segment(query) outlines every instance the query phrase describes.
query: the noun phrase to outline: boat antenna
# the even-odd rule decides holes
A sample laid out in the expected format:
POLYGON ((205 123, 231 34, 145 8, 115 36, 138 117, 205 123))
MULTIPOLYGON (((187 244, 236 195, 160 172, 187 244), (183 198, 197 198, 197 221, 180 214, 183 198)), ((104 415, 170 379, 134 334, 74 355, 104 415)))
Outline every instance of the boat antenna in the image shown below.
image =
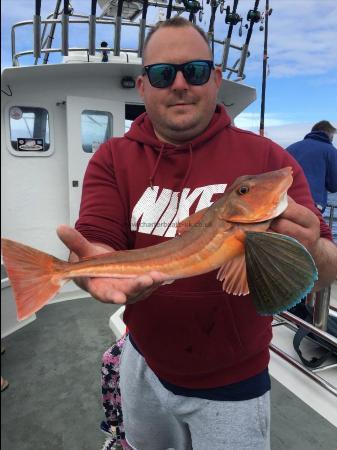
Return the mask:
POLYGON ((260 127, 259 134, 264 137, 264 126, 265 104, 266 82, 267 73, 268 59, 268 51, 267 53, 268 45, 268 16, 272 14, 272 9, 269 9, 269 0, 266 0, 265 7, 265 13, 264 40, 263 63, 262 86, 261 100, 260 123, 260 127))

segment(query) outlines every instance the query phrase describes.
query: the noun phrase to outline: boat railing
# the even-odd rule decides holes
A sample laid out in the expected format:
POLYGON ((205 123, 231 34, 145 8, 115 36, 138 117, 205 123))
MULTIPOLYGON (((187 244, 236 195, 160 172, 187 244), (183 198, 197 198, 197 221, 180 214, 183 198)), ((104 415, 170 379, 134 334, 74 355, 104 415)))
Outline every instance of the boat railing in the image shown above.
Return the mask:
MULTIPOLYGON (((69 52, 73 53, 80 52, 87 52, 88 57, 96 55, 97 53, 110 52, 118 57, 121 51, 125 52, 138 54, 138 49, 124 48, 115 49, 114 47, 98 47, 88 44, 88 46, 78 47, 69 47, 69 37, 68 33, 62 32, 62 38, 61 47, 44 47, 41 45, 35 44, 33 49, 29 49, 24 51, 16 51, 16 37, 15 33, 17 28, 34 25, 34 20, 28 20, 19 22, 13 25, 11 33, 12 63, 13 66, 20 66, 19 60, 21 57, 31 55, 35 57, 35 65, 37 65, 41 54, 59 53, 64 56, 68 56, 69 52)), ((86 16, 73 16, 74 18, 69 21, 67 25, 80 24, 90 24, 90 17, 86 16)), ((44 20, 41 20, 41 24, 47 25, 61 25, 64 31, 64 22, 60 19, 54 19, 48 18, 44 20)), ((111 18, 97 19, 96 20, 96 24, 103 25, 116 25, 115 20, 111 18)), ((126 20, 121 24, 133 27, 139 27, 139 23, 133 23, 126 20)), ((34 37, 34 42, 40 41, 40 39, 34 37)), ((145 27, 151 28, 151 24, 145 27)))
MULTIPOLYGON (((43 20, 40 15, 34 15, 33 19, 19 22, 14 24, 11 29, 11 49, 13 66, 20 66, 20 59, 25 56, 34 56, 34 65, 47 64, 49 55, 55 53, 65 56, 70 54, 86 52, 89 61, 91 56, 98 56, 102 54, 102 62, 108 62, 108 58, 103 58, 109 53, 114 56, 119 56, 121 52, 133 53, 141 59, 146 32, 155 25, 146 22, 146 14, 141 17, 139 21, 134 21, 117 14, 115 17, 78 14, 59 12, 58 8, 43 20), (75 25, 87 25, 89 31, 84 37, 85 45, 78 47, 69 47, 69 32, 75 25), (16 35, 17 30, 23 27, 31 27, 33 36, 33 47, 26 50, 18 51, 16 35), (138 40, 134 48, 121 48, 121 31, 123 27, 135 27, 138 31, 138 40), (102 42, 100 47, 96 45, 97 26, 113 27, 109 32, 111 39, 112 45, 108 46, 107 42, 102 42), (58 47, 52 45, 56 28, 61 30, 60 43, 58 47), (49 27, 49 35, 45 36, 49 27), (43 55, 43 61, 39 60, 43 55)), ((220 46, 221 52, 221 62, 217 65, 221 66, 223 72, 227 72, 227 80, 233 75, 237 77, 232 81, 240 81, 246 78, 244 71, 246 60, 250 55, 248 47, 254 23, 262 21, 260 11, 250 10, 246 20, 250 23, 244 26, 248 30, 246 40, 240 45, 233 44, 231 37, 233 28, 239 21, 242 30, 242 18, 233 12, 227 11, 226 22, 228 29, 227 37, 220 39, 216 36, 212 25, 206 33, 213 52, 215 45, 220 46), (229 51, 234 52, 234 57, 229 59, 229 51)), ((179 15, 188 10, 185 3, 171 3, 172 13, 179 15)), ((146 7, 154 7, 168 9, 168 4, 160 1, 153 2, 149 1, 146 7)), ((220 0, 215 1, 220 4, 220 0)), ((242 31, 238 34, 242 36, 242 31)))
MULTIPOLYGON (((311 297, 310 304, 313 308, 313 322, 314 326, 321 330, 326 331, 330 309, 337 311, 336 307, 330 304, 331 294, 331 286, 329 286, 317 292, 311 297)), ((336 213, 337 209, 336 204, 328 203, 326 208, 329 208, 329 216, 327 222, 331 230, 333 230, 333 224, 336 219, 336 213)))
MULTIPOLYGON (((337 311, 336 307, 331 304, 331 285, 321 290, 310 296, 310 301, 306 300, 313 308, 313 319, 312 324, 289 312, 284 312, 274 316, 273 327, 284 325, 295 333, 301 327, 310 331, 310 333, 320 338, 320 344, 323 348, 325 343, 331 348, 331 346, 337 349, 337 337, 328 332, 327 329, 329 314, 336 315, 337 311)), ((318 374, 321 372, 336 368, 337 362, 328 363, 317 368, 313 369, 305 367, 302 363, 280 348, 273 343, 270 347, 272 351, 313 380, 337 397, 337 388, 318 374)), ((333 224, 336 220, 336 215, 337 205, 328 203, 327 208, 330 208, 329 215, 327 221, 329 226, 333 231, 333 224)))
MULTIPOLYGON (((283 350, 274 343, 270 344, 270 348, 273 352, 293 366, 332 394, 337 398, 337 386, 332 384, 318 373, 333 369, 337 367, 337 363, 329 363, 314 369, 306 367, 299 361, 283 350)), ((315 326, 288 312, 284 312, 274 316, 273 327, 284 326, 296 333, 297 329, 297 326, 301 326, 307 329, 312 333, 331 345, 335 346, 337 349, 337 338, 326 332, 319 329, 315 326)))

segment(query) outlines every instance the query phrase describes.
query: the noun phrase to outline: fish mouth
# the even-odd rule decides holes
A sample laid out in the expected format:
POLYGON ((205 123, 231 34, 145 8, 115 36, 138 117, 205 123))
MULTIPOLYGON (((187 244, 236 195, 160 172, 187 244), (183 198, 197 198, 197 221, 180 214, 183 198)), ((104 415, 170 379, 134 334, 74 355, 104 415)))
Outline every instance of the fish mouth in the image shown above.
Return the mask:
POLYGON ((287 209, 288 205, 288 196, 286 191, 281 197, 280 202, 279 202, 270 219, 272 219, 280 215, 287 209))

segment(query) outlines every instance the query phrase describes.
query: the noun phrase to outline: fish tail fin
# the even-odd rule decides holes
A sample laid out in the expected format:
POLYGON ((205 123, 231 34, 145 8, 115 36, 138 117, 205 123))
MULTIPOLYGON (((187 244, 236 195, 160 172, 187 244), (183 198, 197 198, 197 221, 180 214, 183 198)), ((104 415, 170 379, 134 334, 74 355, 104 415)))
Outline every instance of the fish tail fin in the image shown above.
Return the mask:
POLYGON ((247 273, 248 286, 258 313, 264 315, 275 314, 290 308, 297 304, 312 290, 314 283, 318 278, 317 268, 312 257, 305 247, 295 239, 281 234, 269 232, 247 232, 245 246, 245 250, 247 273))
POLYGON ((17 311, 18 320, 24 320, 43 307, 60 289, 64 281, 63 277, 68 263, 62 261, 48 254, 14 241, 1 238, 3 258, 6 270, 11 284, 15 299, 17 311))

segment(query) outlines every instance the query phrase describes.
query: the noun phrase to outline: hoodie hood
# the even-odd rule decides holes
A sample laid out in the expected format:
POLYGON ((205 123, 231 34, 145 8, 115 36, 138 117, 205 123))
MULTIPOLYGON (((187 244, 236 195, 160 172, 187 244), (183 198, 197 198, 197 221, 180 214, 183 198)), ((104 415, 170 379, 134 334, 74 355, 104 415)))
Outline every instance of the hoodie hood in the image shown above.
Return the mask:
POLYGON ((158 139, 154 131, 153 125, 146 112, 137 117, 132 124, 130 129, 125 135, 126 138, 136 142, 144 146, 149 147, 155 152, 159 152, 155 163, 149 176, 149 184, 153 188, 154 178, 159 166, 161 160, 166 154, 177 151, 182 152, 189 152, 189 162, 183 179, 181 184, 180 189, 184 188, 189 175, 192 169, 193 159, 193 151, 201 146, 211 138, 224 129, 224 126, 231 126, 231 118, 227 113, 223 105, 217 105, 213 116, 206 130, 200 135, 190 141, 187 142, 180 145, 175 145, 163 142, 158 139))
POLYGON ((207 128, 203 133, 192 140, 180 145, 174 145, 160 141, 155 134, 152 123, 149 118, 146 112, 137 117, 133 122, 129 131, 125 135, 125 137, 139 143, 151 146, 155 150, 159 151, 163 146, 167 150, 173 149, 175 150, 179 149, 179 151, 188 149, 191 144, 193 148, 195 148, 208 140, 223 129, 225 125, 229 126, 231 123, 231 119, 225 110, 224 105, 217 105, 213 116, 207 128))
POLYGON ((325 132, 321 131, 314 131, 309 133, 303 138, 306 139, 312 139, 328 143, 329 144, 331 144, 331 142, 328 135, 325 132))

